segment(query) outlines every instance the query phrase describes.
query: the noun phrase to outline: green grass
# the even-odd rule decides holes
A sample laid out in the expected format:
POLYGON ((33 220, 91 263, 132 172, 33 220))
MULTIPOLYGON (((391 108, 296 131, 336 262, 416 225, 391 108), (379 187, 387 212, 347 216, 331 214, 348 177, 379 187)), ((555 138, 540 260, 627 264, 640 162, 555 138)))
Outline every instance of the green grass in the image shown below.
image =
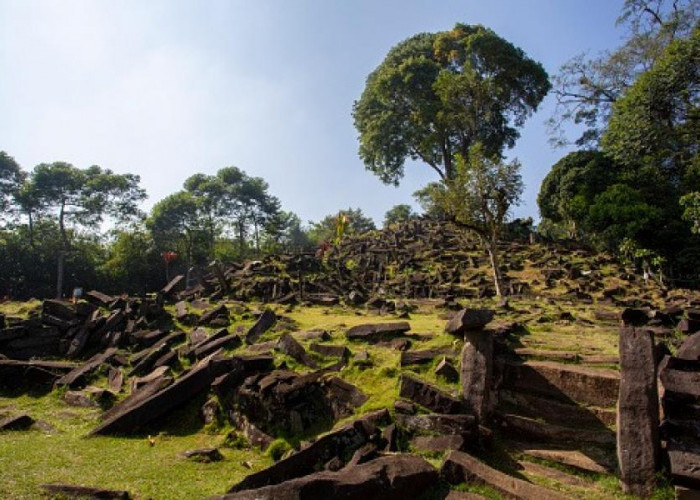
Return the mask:
MULTIPOLYGON (((38 498, 41 483, 60 482, 127 490, 138 498, 171 499, 201 498, 222 493, 249 473, 264 468, 291 446, 298 445, 299 437, 284 437, 269 454, 245 447, 245 441, 229 437, 226 447, 227 435, 232 429, 226 425, 204 428, 196 413, 206 398, 201 397, 185 408, 174 412, 164 421, 135 437, 85 437, 97 423, 98 410, 68 407, 61 399, 58 391, 41 396, 0 393, 0 414, 24 410, 35 418, 48 422, 56 430, 48 434, 41 431, 0 433, 0 498, 38 498), (179 455, 185 450, 219 445, 224 458, 222 462, 200 463, 186 460, 179 455), (150 445, 149 432, 155 444, 150 445)), ((305 308, 298 306, 285 313, 286 307, 271 305, 275 313, 292 319, 300 330, 328 330, 332 336, 328 344, 347 345, 353 354, 366 349, 372 364, 364 366, 351 362, 336 375, 358 387, 369 399, 355 414, 335 423, 336 428, 364 413, 385 407, 392 410, 399 391, 398 377, 403 372, 414 372, 421 378, 456 395, 459 385, 439 379, 433 374, 434 364, 400 368, 400 352, 390 347, 347 341, 344 334, 348 328, 362 323, 400 321, 395 315, 377 316, 366 311, 342 306, 305 308)), ((516 339, 512 344, 548 350, 568 350, 583 354, 617 354, 617 335, 615 327, 564 322, 536 323, 536 318, 545 313, 556 319, 559 309, 569 311, 577 318, 590 318, 593 306, 552 304, 532 298, 511 300, 512 311, 498 311, 497 321, 516 321, 526 324, 528 331, 516 339)), ((461 349, 462 341, 444 333, 445 320, 438 317, 446 311, 433 309, 429 301, 417 301, 418 309, 410 314, 411 331, 421 336, 411 338, 411 349, 448 348, 461 349)), ((0 310, 13 315, 25 315, 39 303, 3 303, 0 310)), ((277 367, 283 360, 290 369, 308 373, 311 369, 276 351, 275 360, 277 367)), ((498 468, 508 469, 509 458, 498 450, 493 455, 482 458, 498 468)), ((256 319, 233 314, 230 332, 241 326, 246 330, 256 319)), ((595 490, 614 496, 614 476, 605 476, 595 490)), ((496 308, 496 299, 461 301, 463 306, 496 308)), ((501 498, 496 492, 486 487, 464 486, 470 491, 477 492, 489 498, 501 498)), ((261 341, 273 340, 289 329, 265 333, 261 341)), ((322 367, 337 360, 312 354, 322 367)), ((440 467, 441 456, 426 456, 435 466, 440 467)), ((92 383, 99 386, 107 385, 102 373, 92 383)), ((176 323, 172 326, 188 331, 193 327, 176 323)), ((314 341, 300 340, 307 350, 314 341)), ((244 353, 247 347, 242 346, 231 352, 244 353)), ((265 308, 260 304, 250 304, 250 309, 265 308)), ((458 366, 459 356, 454 354, 453 359, 458 366)))

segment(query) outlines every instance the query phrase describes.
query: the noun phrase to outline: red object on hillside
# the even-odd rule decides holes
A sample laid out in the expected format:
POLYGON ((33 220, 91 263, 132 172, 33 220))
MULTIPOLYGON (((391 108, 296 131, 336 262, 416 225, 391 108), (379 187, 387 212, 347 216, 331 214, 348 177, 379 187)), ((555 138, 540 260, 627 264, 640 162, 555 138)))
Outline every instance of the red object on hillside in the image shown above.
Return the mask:
POLYGON ((316 251, 315 257, 319 259, 323 259, 326 253, 330 248, 331 246, 328 242, 324 241, 319 245, 319 246, 316 251))
POLYGON ((168 251, 163 251, 162 254, 163 260, 167 263, 169 263, 177 259, 178 255, 176 252, 168 251))

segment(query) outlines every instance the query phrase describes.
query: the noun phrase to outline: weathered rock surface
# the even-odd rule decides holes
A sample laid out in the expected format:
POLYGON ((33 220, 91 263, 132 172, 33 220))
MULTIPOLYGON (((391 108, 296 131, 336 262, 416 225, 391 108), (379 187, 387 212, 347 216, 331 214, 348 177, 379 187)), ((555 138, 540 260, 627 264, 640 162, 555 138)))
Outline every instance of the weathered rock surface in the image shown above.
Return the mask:
POLYGON ((401 414, 397 413, 396 418, 397 424, 406 429, 412 432, 429 432, 439 434, 459 434, 467 437, 476 436, 478 427, 476 419, 473 415, 459 414, 461 415, 450 415, 433 413, 429 414, 413 415, 401 414))
POLYGON ((358 325, 349 329, 345 335, 350 340, 362 340, 368 342, 376 342, 383 339, 402 335, 410 330, 410 324, 407 322, 397 322, 393 323, 382 323, 358 325))
POLYGON ((285 334, 278 340, 277 349, 295 359, 296 361, 312 368, 317 368, 318 366, 317 362, 308 354, 302 345, 298 342, 289 334, 285 334))
POLYGON ((617 413, 617 452, 622 488, 625 493, 643 497, 650 497, 655 488, 655 474, 658 468, 659 452, 659 414, 657 380, 654 351, 654 338, 651 332, 632 327, 621 329, 619 342, 621 375, 617 413))
POLYGON ((283 370, 277 370, 267 374, 256 375, 246 378, 234 397, 237 411, 243 414, 255 425, 268 434, 275 435, 286 433, 299 433, 314 426, 331 423, 333 419, 333 412, 319 374, 313 373, 305 375, 283 370))
POLYGON ((534 441, 545 442, 553 442, 580 445, 586 443, 592 443, 606 445, 611 445, 616 442, 614 434, 610 430, 592 429, 581 429, 551 424, 543 423, 539 421, 517 415, 506 414, 501 416, 502 431, 516 438, 521 439, 528 438, 534 441))
POLYGON ((336 472, 324 471, 311 474, 274 485, 226 495, 214 498, 221 499, 254 500, 287 500, 349 498, 378 498, 390 500, 403 500, 419 496, 438 481, 438 473, 428 462, 418 456, 403 454, 399 454, 377 458, 366 463, 344 468, 336 472))
POLYGON ((613 409, 593 407, 587 407, 575 404, 571 404, 535 395, 507 390, 500 390, 499 395, 499 408, 502 413, 515 413, 528 417, 542 420, 548 423, 564 426, 571 426, 582 428, 604 429, 606 427, 613 427, 616 423, 616 411, 613 409))
POLYGON ((700 332, 699 332, 692 335, 685 339, 683 343, 676 353, 676 357, 681 359, 690 360, 700 360, 700 332))
POLYGON ((246 335, 245 340, 247 344, 254 344, 259 340, 260 336, 270 329, 275 323, 277 319, 273 311, 266 309, 261 315, 253 326, 249 330, 246 335))
POLYGON ((682 441, 673 439, 668 441, 667 445, 667 449, 671 472, 671 476, 681 485, 697 488, 700 487, 700 444, 686 440, 682 441))
POLYGON ((337 345, 331 345, 323 344, 313 343, 309 346, 311 350, 322 355, 322 356, 344 358, 349 358, 351 353, 349 349, 345 346, 337 345))
POLYGON ((574 402, 606 407, 614 406, 617 402, 619 389, 619 373, 613 370, 603 369, 592 369, 574 365, 543 361, 528 361, 523 363, 511 362, 506 362, 502 387, 542 395, 567 402, 574 402))
POLYGON ((93 435, 129 433, 148 423, 189 400, 194 396, 209 386, 216 376, 220 375, 222 370, 226 370, 226 364, 214 358, 207 358, 196 365, 187 373, 179 378, 171 385, 166 387, 144 399, 127 405, 123 402, 113 408, 109 417, 89 433, 93 435))
POLYGON ((26 413, 21 414, 15 415, 10 416, 0 419, 0 431, 19 430, 25 430, 31 427, 36 421, 26 413))
POLYGON ((229 493, 256 489, 278 484, 313 473, 334 457, 346 456, 365 444, 378 432, 377 427, 382 422, 387 423, 391 420, 387 410, 380 411, 369 414, 339 429, 320 437, 310 445, 265 469, 249 475, 230 489, 229 493))
POLYGON ((54 382, 78 367, 75 363, 65 362, 33 360, 26 361, 9 359, 0 359, 0 385, 10 388, 16 388, 24 386, 28 383, 43 386, 53 386, 54 382))
POLYGON ((482 309, 462 309, 454 315, 445 327, 445 331, 453 335, 462 336, 468 331, 481 329, 492 320, 495 314, 494 310, 482 309))
POLYGON ((188 459, 205 463, 221 461, 223 458, 223 456, 217 448, 201 448, 203 449, 188 450, 183 452, 183 456, 188 459))
POLYGON ((410 375, 402 374, 400 380, 400 397, 408 399, 437 413, 456 414, 465 412, 465 406, 462 401, 429 384, 425 383, 410 375))
POLYGON ((100 367, 103 364, 109 361, 117 352, 117 348, 110 348, 90 358, 84 365, 76 368, 59 379, 55 383, 56 387, 68 386, 66 387, 77 388, 85 385, 87 377, 100 367))
POLYGON ((473 484, 483 484, 491 487, 509 497, 527 500, 564 500, 568 497, 520 479, 505 474, 490 467, 468 454, 454 450, 448 455, 443 464, 441 470, 442 477, 452 484, 457 484, 465 482, 473 484))
POLYGON ((459 378, 459 373, 452 363, 445 357, 443 358, 436 367, 434 371, 435 374, 449 382, 456 382, 459 378))
POLYGON ((63 484, 43 484, 42 487, 49 495, 73 498, 80 498, 118 500, 128 500, 132 498, 127 491, 117 490, 110 490, 99 488, 83 486, 63 484))
POLYGON ((449 450, 463 450, 466 444, 464 436, 458 434, 456 435, 422 436, 417 436, 411 439, 410 443, 412 447, 419 450, 437 452, 441 452, 449 450))
POLYGON ((461 355, 460 374, 461 394, 468 412, 474 414, 479 421, 484 421, 491 412, 493 405, 491 391, 493 364, 493 337, 488 330, 476 331, 464 330, 464 336, 465 340, 461 355))
POLYGON ((400 363, 401 367, 406 366, 420 364, 428 364, 433 362, 436 357, 441 356, 447 353, 452 354, 452 351, 445 352, 445 349, 429 349, 425 350, 403 351, 401 354, 400 363))

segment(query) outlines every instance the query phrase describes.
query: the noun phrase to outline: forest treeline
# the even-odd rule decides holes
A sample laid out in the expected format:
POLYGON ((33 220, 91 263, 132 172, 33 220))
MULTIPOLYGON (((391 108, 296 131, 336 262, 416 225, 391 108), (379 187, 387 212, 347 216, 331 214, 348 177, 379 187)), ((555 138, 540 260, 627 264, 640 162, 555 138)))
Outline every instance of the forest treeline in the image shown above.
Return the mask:
MULTIPOLYGON (((96 166, 82 169, 65 162, 41 164, 26 172, 7 152, 0 152, 0 201, 3 215, 0 233, 0 295, 14 298, 51 297, 60 289, 63 296, 70 295, 75 287, 97 288, 112 293, 143 293, 161 288, 168 278, 178 273, 187 274, 191 268, 202 269, 214 260, 233 261, 278 252, 314 251, 322 242, 336 239, 336 214, 331 214, 317 222, 304 224, 296 214, 282 210, 280 200, 270 193, 268 183, 235 167, 222 168, 215 175, 195 174, 186 179, 182 189, 155 203, 149 213, 142 212, 141 204, 147 198, 137 175, 116 173, 96 166)), ((374 222, 357 208, 342 210, 348 221, 345 233, 375 229, 374 222)))
MULTIPOLYGON (((549 92, 556 98, 557 107, 549 123, 554 143, 572 143, 578 148, 552 165, 540 188, 538 203, 541 219, 534 231, 547 240, 571 240, 608 252, 673 286, 698 287, 700 266, 700 0, 625 0, 618 23, 626 32, 620 47, 596 56, 578 55, 567 62, 553 78, 522 50, 483 26, 459 24, 449 31, 417 34, 397 44, 367 79, 364 91, 351 110, 359 137, 359 155, 368 170, 386 184, 400 184, 406 160, 422 162, 436 172, 438 180, 413 194, 423 213, 415 214, 409 204, 398 205, 386 212, 385 225, 419 216, 447 220, 478 236, 489 256, 498 293, 501 276, 498 246, 513 206, 519 203, 524 188, 517 159, 506 162, 504 151, 516 144, 521 128, 549 92), (581 136, 569 142, 567 124, 577 125, 581 136)), ((0 152, 0 295, 21 298, 69 293, 77 285, 113 292, 142 293, 160 288, 170 275, 204 267, 214 260, 233 261, 278 252, 313 251, 353 232, 373 231, 375 223, 358 208, 349 208, 304 225, 296 214, 284 210, 265 180, 230 165, 212 175, 196 174, 186 179, 181 190, 155 203, 148 214, 140 210, 146 195, 136 175, 120 174, 95 166, 80 168, 64 162, 45 163, 24 171, 8 152, 0 152)), ((527 223, 510 226, 527 230, 527 223)))

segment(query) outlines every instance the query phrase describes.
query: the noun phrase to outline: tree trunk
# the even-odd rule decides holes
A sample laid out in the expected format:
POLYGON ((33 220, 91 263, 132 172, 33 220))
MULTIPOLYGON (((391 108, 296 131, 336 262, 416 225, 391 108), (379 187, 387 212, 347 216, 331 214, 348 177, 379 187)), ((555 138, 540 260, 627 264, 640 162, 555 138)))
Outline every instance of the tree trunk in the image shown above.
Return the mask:
POLYGON ((237 223, 238 227, 238 232, 239 246, 241 257, 243 257, 245 252, 244 253, 245 236, 244 221, 243 221, 239 219, 237 223))
POLYGON ((260 255, 259 237, 259 233, 258 222, 256 219, 254 222, 254 234, 256 250, 256 255, 260 255))
POLYGON ((185 288, 188 289, 190 286, 191 271, 192 263, 192 252, 194 241, 193 243, 194 236, 190 236, 187 241, 187 256, 185 284, 185 288))
POLYGON ((494 238, 490 238, 486 241, 487 249, 492 269, 496 294, 498 297, 502 297, 504 291, 502 274, 500 268, 500 262, 496 240, 494 238))
POLYGON ((448 149, 448 147, 443 140, 442 147, 443 161, 445 168, 445 176, 446 180, 452 180, 454 177, 454 173, 451 153, 448 149))
POLYGON ((33 248, 35 247, 34 236, 34 231, 33 218, 31 210, 27 211, 28 220, 29 242, 31 247, 33 248))
POLYGON ((65 257, 66 252, 62 250, 58 251, 57 272, 57 286, 56 284, 57 293, 56 298, 61 300, 62 295, 64 275, 64 271, 65 257))
POLYGON ((69 248, 69 244, 64 223, 65 207, 65 200, 63 200, 61 204, 59 215, 59 226, 63 244, 63 248, 58 252, 57 265, 57 299, 61 299, 62 297, 65 267, 65 256, 69 248))

